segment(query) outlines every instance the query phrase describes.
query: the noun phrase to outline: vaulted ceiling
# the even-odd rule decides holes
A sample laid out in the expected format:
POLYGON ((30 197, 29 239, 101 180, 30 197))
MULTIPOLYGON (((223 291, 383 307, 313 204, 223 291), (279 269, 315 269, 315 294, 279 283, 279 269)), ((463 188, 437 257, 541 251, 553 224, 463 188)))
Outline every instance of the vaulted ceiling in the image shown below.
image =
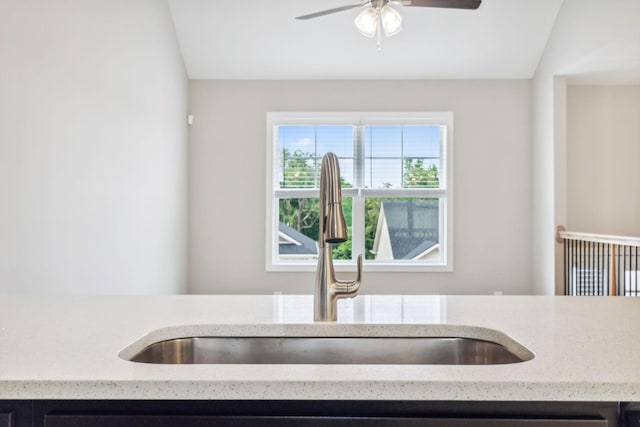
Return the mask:
POLYGON ((471 10, 394 6, 403 17, 403 31, 390 38, 382 37, 382 52, 377 52, 375 40, 364 37, 355 29, 354 22, 360 7, 308 20, 295 20, 297 16, 359 2, 355 0, 169 0, 178 39, 189 77, 193 79, 389 79, 530 78, 534 73, 563 0, 483 0, 479 9, 471 10))

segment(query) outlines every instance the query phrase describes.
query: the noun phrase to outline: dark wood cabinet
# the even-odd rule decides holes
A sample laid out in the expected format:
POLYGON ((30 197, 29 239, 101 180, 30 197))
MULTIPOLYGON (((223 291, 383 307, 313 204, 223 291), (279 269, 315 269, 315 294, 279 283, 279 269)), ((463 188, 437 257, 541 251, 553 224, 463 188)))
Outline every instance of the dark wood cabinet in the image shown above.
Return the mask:
POLYGON ((30 427, 32 424, 32 408, 33 402, 21 400, 5 401, 0 400, 0 427, 30 427))
POLYGON ((15 427, 13 422, 14 416, 14 412, 0 412, 0 427, 15 427))
POLYGON ((577 419, 549 418, 537 419, 503 418, 412 418, 394 417, 390 418, 370 417, 267 417, 239 416, 229 417, 207 416, 144 415, 140 416, 114 415, 54 415, 46 417, 45 427, 142 427, 146 426, 163 427, 273 427, 439 427, 608 427, 608 422, 604 419, 577 419))
POLYGON ((121 400, 115 401, 60 400, 36 400, 32 401, 0 401, 0 427, 232 427, 406 427, 621 427, 620 405, 616 403, 531 402, 449 402, 395 401, 150 401, 121 400))

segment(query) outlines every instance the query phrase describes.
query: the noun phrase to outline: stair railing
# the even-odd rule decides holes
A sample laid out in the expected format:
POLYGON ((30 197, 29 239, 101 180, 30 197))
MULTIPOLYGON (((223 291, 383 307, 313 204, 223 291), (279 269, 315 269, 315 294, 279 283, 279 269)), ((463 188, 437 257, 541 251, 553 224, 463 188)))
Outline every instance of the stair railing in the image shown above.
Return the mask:
POLYGON ((566 295, 640 296, 639 252, 640 238, 636 237, 617 236, 565 231, 564 226, 557 226, 556 231, 556 241, 564 245, 564 290, 566 295))

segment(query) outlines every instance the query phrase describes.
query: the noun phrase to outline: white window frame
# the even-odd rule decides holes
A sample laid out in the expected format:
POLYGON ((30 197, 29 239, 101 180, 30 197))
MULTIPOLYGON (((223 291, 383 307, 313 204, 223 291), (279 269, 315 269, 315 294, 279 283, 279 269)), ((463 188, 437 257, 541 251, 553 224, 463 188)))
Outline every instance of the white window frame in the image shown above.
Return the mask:
MULTIPOLYGON (((382 197, 405 196, 409 193, 414 197, 439 197, 444 210, 440 223, 440 244, 444 244, 441 264, 430 263, 365 260, 364 270, 372 272, 453 272, 453 241, 453 203, 454 199, 453 186, 453 140, 453 112, 268 112, 266 119, 267 151, 266 156, 266 216, 265 269, 269 272, 304 272, 315 271, 317 262, 284 262, 278 260, 277 246, 279 230, 276 221, 278 214, 277 192, 278 172, 274 167, 274 158, 278 149, 275 139, 274 130, 276 126, 289 125, 349 125, 353 126, 374 125, 439 125, 447 127, 441 150, 444 181, 439 189, 399 189, 395 191, 391 189, 342 189, 343 196, 354 196, 354 217, 361 209, 364 216, 364 207, 357 206, 356 200, 365 200, 357 197, 382 197)), ((358 230, 355 219, 352 239, 354 256, 358 245, 364 246, 364 230, 358 230)), ((336 271, 353 271, 354 260, 334 260, 336 271)), ((295 190, 299 197, 318 197, 319 189, 295 190)))

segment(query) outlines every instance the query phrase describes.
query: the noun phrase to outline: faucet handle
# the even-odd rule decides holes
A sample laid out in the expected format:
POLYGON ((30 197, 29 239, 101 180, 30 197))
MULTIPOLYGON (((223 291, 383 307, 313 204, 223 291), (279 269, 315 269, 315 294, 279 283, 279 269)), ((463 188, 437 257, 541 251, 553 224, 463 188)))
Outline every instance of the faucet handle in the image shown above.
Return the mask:
POLYGON ((362 267, 363 263, 362 254, 359 254, 357 260, 357 274, 355 280, 351 281, 347 281, 337 280, 335 284, 336 293, 338 298, 344 298, 353 297, 358 291, 361 284, 362 272, 362 267))

